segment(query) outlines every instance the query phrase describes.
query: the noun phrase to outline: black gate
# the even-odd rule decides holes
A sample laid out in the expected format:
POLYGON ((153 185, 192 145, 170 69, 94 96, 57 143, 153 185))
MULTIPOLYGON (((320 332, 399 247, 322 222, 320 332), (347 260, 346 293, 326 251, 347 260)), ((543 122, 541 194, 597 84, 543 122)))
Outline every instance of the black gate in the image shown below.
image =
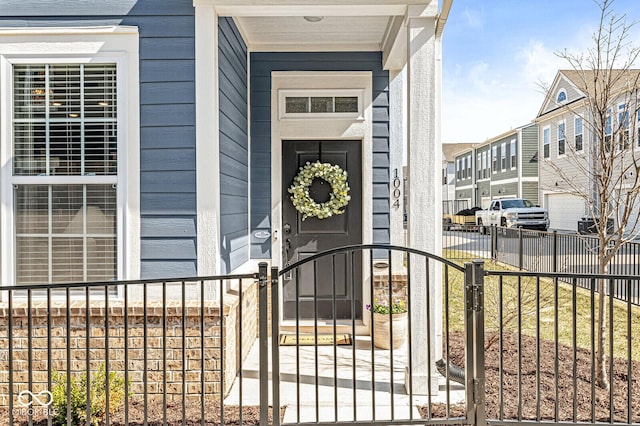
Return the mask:
MULTIPOLYGON (((360 245, 339 248, 314 255, 280 270, 272 268, 269 280, 266 263, 261 265, 260 307, 261 341, 261 369, 262 421, 266 424, 268 417, 268 365, 271 366, 271 405, 283 409, 285 415, 272 423, 317 424, 472 424, 484 418, 482 406, 484 363, 482 354, 474 351, 476 341, 482 342, 482 263, 467 264, 465 268, 429 253, 402 247, 379 245, 360 245), (318 289, 319 267, 323 276, 335 276, 336 263, 343 269, 345 259, 349 270, 354 271, 355 265, 362 270, 351 274, 349 288, 364 295, 364 306, 352 306, 350 311, 363 313, 347 318, 326 314, 326 306, 296 304, 294 319, 282 319, 280 308, 282 276, 297 283, 296 288, 288 290, 296 296, 302 285, 314 292, 318 289), (268 329, 268 311, 271 316, 271 341, 267 341, 268 329), (300 283, 303 269, 306 282, 300 283)), ((329 287, 335 289, 329 299, 329 310, 336 310, 335 279, 329 287)))

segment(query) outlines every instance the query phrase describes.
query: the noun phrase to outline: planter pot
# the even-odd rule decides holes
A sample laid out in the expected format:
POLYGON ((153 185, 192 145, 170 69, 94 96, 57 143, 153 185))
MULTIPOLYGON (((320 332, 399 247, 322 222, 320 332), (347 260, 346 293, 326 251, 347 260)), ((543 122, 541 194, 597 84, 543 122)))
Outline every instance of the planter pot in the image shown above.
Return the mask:
POLYGON ((395 314, 391 315, 373 313, 372 329, 373 341, 375 347, 383 349, 397 349, 403 346, 407 338, 408 320, 408 313, 395 314))

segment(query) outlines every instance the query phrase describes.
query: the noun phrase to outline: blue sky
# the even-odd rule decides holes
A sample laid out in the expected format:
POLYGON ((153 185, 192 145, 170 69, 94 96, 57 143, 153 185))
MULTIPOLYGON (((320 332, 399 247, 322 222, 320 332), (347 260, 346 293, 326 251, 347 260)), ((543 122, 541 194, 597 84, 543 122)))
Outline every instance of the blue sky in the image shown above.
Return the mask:
MULTIPOLYGON (((462 142, 480 142, 526 124, 535 118, 544 98, 538 82, 551 83, 558 69, 570 68, 568 63, 554 55, 559 51, 583 52, 593 45, 592 36, 597 28, 601 10, 593 0, 454 0, 443 38, 443 120, 442 139, 443 143, 462 142)), ((618 15, 626 14, 627 24, 640 20, 640 0, 613 0, 612 10, 618 15)), ((640 22, 632 28, 633 44, 640 47, 640 22)), ((640 62, 634 65, 640 69, 640 62)))

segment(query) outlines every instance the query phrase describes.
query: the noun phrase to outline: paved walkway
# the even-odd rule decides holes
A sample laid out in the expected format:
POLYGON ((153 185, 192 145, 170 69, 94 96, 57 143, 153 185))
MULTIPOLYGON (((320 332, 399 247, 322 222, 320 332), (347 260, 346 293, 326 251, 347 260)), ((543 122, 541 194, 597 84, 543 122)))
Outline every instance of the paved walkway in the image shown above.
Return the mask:
MULTIPOLYGON (((338 346, 334 352, 334 346, 280 346, 280 393, 281 405, 286 407, 284 423, 327 421, 364 421, 373 419, 375 406, 375 420, 406 419, 420 419, 417 407, 426 404, 429 399, 425 396, 409 396, 406 391, 404 374, 407 357, 404 350, 393 350, 393 368, 391 368, 391 351, 376 349, 372 360, 370 336, 356 336, 355 349, 351 346, 338 346)), ((242 399, 240 395, 240 382, 238 378, 224 403, 238 406, 241 400, 244 405, 259 405, 259 357, 257 340, 243 366, 242 399)), ((453 383, 450 389, 451 404, 464 402, 464 388, 460 385, 453 383)), ((432 402, 446 402, 445 380, 441 377, 439 393, 432 396, 432 402)), ((271 404, 271 383, 269 400, 271 404)))

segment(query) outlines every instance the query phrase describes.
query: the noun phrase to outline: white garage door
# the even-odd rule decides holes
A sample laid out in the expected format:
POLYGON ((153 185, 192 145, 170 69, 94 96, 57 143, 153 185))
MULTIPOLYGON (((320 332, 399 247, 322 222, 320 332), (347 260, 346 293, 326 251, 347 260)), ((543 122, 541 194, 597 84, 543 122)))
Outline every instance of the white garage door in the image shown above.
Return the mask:
POLYGON ((585 208, 584 201, 581 197, 571 194, 549 194, 545 196, 545 205, 549 213, 550 223, 550 229, 567 230, 577 232, 577 223, 581 218, 585 216, 585 208))

